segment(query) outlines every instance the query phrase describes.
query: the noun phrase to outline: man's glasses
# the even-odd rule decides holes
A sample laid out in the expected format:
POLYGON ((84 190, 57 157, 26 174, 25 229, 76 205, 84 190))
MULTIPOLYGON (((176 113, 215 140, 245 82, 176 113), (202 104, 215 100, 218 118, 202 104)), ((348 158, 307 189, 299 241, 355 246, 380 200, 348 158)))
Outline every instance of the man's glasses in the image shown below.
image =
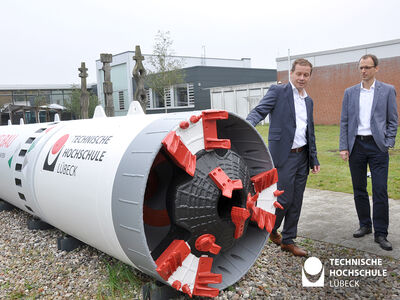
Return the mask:
POLYGON ((363 69, 368 70, 373 69, 371 68, 375 68, 375 66, 362 66, 358 68, 362 71, 363 69))

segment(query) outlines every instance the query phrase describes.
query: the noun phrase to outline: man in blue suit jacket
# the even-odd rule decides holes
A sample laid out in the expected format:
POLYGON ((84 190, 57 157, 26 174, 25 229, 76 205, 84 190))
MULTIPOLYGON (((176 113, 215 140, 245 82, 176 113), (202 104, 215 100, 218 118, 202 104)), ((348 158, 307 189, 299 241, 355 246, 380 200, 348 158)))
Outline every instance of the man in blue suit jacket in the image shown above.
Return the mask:
POLYGON ((279 190, 284 190, 283 194, 278 197, 278 202, 283 206, 284 210, 277 209, 275 225, 270 235, 270 239, 276 244, 281 246, 281 250, 288 251, 297 256, 305 256, 307 252, 296 246, 293 241, 297 235, 297 226, 300 214, 305 187, 310 167, 313 173, 318 173, 320 169, 316 151, 313 116, 313 101, 307 94, 305 88, 310 78, 312 71, 312 64, 304 59, 298 59, 293 62, 290 74, 290 83, 283 85, 274 85, 270 87, 267 93, 250 113, 247 119, 254 127, 269 114, 270 118, 270 124, 268 140, 268 145, 274 164, 277 169, 279 180, 277 184, 279 190), (282 222, 285 217, 282 237, 277 231, 282 222))
POLYGON ((374 227, 375 242, 379 243, 384 250, 392 250, 392 245, 386 238, 388 234, 389 215, 387 185, 389 156, 388 148, 394 147, 398 124, 398 117, 396 101, 396 93, 393 86, 375 80, 375 75, 378 71, 378 58, 374 55, 369 54, 362 56, 359 62, 359 68, 362 79, 361 83, 346 89, 343 100, 340 127, 340 154, 343 160, 348 160, 352 179, 356 210, 358 215, 360 228, 353 235, 356 239, 372 232, 372 223, 374 227), (373 198, 373 223, 371 218, 369 198, 367 190, 367 163, 371 171, 373 198))

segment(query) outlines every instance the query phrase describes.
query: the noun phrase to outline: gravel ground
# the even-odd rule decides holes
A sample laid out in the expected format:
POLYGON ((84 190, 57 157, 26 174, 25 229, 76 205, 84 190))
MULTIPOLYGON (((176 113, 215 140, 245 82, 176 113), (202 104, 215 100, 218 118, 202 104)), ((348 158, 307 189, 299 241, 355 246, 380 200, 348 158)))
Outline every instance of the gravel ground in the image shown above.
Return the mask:
MULTIPOLYGON (((55 229, 43 231, 29 231, 26 224, 29 215, 19 210, 0 212, 0 299, 111 299, 119 297, 111 294, 107 288, 109 284, 108 266, 116 263, 115 259, 88 246, 84 246, 69 253, 58 251, 56 239, 63 234, 55 229)), ((364 252, 335 245, 298 237, 297 242, 323 263, 325 271, 325 287, 306 288, 302 286, 302 267, 306 259, 291 256, 269 242, 260 257, 244 278, 234 285, 221 292, 217 299, 400 299, 400 268, 398 260, 374 255, 364 252), (332 266, 330 259, 363 258, 382 259, 381 265, 368 268, 387 272, 387 276, 361 277, 338 277, 329 274, 330 270, 359 269, 366 269, 366 266, 332 266), (345 284, 358 284, 358 287, 334 287, 340 283, 345 284)), ((149 277, 138 272, 137 276, 141 282, 150 281, 149 277)), ((132 299, 139 299, 137 286, 128 297, 132 299)), ((184 300, 189 297, 179 297, 184 300)))

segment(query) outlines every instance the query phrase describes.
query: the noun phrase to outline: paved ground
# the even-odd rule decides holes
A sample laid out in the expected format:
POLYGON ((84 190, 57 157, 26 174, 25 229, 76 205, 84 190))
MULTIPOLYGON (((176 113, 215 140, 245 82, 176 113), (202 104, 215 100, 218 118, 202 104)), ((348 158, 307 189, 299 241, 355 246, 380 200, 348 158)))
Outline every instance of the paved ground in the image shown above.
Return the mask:
POLYGON ((392 257, 396 259, 400 259, 400 200, 395 200, 389 199, 389 230, 388 240, 393 244, 393 251, 386 251, 380 248, 378 244, 374 242, 374 237, 373 233, 360 238, 353 238, 352 234, 359 226, 352 194, 312 189, 306 189, 304 196, 302 211, 298 227, 298 236, 340 245, 361 250, 379 255, 388 256, 392 257))

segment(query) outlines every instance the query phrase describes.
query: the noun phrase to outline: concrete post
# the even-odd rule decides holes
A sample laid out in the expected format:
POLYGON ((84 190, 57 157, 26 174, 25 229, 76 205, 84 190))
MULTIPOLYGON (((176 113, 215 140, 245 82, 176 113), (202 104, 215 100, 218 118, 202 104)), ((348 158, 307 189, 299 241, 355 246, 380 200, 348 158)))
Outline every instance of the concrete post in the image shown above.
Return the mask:
POLYGON ((103 64, 102 70, 104 71, 104 78, 103 87, 105 98, 105 110, 106 116, 110 117, 114 116, 114 107, 113 96, 112 98, 113 91, 111 79, 111 68, 110 64, 112 61, 112 54, 108 54, 102 53, 104 54, 100 54, 100 60, 103 64))
POLYGON ((144 56, 142 56, 140 46, 136 44, 135 51, 135 55, 132 59, 136 61, 136 63, 133 70, 133 76, 135 80, 136 84, 136 88, 134 96, 134 100, 139 101, 144 112, 146 112, 147 102, 148 100, 146 91, 144 87, 144 82, 146 75, 146 71, 143 65, 144 56))
POLYGON ((81 119, 89 119, 88 114, 89 98, 89 94, 87 90, 87 85, 86 78, 88 77, 87 70, 88 70, 85 66, 85 62, 81 62, 81 67, 77 69, 80 71, 79 76, 80 78, 81 76, 81 88, 80 105, 80 109, 81 119))

